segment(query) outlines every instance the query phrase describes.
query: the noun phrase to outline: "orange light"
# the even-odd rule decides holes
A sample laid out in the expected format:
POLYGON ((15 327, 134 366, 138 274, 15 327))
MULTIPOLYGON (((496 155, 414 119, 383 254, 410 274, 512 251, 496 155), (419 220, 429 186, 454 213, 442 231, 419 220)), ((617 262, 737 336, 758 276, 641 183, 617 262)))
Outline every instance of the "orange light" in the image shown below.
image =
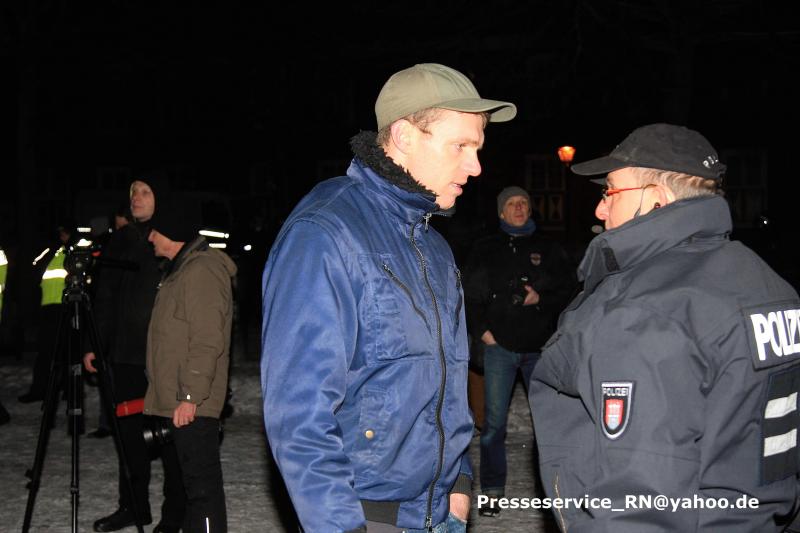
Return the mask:
POLYGON ((573 159, 575 152, 575 148, 571 146, 563 146, 558 149, 557 153, 559 158, 561 162, 568 166, 570 165, 573 159))

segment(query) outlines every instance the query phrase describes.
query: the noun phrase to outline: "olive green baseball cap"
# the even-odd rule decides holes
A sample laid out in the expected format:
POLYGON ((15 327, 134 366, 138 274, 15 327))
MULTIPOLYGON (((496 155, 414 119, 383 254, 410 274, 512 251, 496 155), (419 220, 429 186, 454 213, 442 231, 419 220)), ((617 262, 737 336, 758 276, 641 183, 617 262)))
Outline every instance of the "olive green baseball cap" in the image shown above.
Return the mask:
POLYGON ((470 113, 488 112, 490 122, 504 122, 514 118, 517 111, 513 103, 481 98, 471 81, 461 73, 444 65, 432 63, 423 63, 400 71, 391 76, 384 85, 376 101, 375 108, 378 131, 397 120, 427 108, 439 108, 470 113))

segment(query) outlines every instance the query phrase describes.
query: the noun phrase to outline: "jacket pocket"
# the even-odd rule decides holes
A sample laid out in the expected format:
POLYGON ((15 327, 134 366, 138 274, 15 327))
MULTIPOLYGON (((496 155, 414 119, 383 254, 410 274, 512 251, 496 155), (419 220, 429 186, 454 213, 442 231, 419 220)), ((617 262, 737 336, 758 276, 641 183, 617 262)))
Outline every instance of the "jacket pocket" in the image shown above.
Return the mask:
POLYGON ((469 348, 467 340, 466 324, 464 318, 464 296, 461 273, 455 264, 451 262, 443 263, 443 268, 436 271, 438 275, 432 285, 438 289, 437 294, 439 294, 437 305, 441 320, 444 346, 449 358, 466 362, 469 358, 469 348))
POLYGON ((390 418, 387 406, 389 394, 384 390, 372 388, 365 390, 360 402, 360 409, 357 430, 353 451, 355 462, 356 475, 369 476, 372 470, 386 453, 389 442, 386 426, 387 422, 390 418))
POLYGON ((373 363, 377 363, 412 358, 433 358, 431 347, 431 329, 429 316, 425 301, 420 297, 413 280, 396 266, 390 254, 374 254, 360 257, 360 264, 366 281, 367 315, 365 319, 368 325, 367 332, 372 349, 369 358, 373 363))
POLYGON ((460 270, 453 264, 449 269, 452 273, 453 278, 447 281, 449 288, 448 293, 450 302, 454 302, 454 308, 452 312, 453 328, 454 335, 458 336, 463 322, 462 311, 464 307, 464 297, 462 279, 460 270))

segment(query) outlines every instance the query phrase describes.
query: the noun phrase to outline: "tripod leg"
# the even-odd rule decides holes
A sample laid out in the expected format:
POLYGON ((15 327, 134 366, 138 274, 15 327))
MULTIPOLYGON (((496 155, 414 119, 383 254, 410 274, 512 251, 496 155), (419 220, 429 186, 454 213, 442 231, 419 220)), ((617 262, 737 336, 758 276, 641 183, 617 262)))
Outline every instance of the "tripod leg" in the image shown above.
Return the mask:
POLYGON ((137 503, 131 479, 130 465, 121 436, 120 428, 116 414, 116 402, 113 381, 110 366, 103 356, 99 337, 88 300, 86 300, 86 320, 91 346, 93 347, 100 375, 99 386, 102 400, 109 415, 112 430, 112 434, 119 453, 127 489, 130 495, 131 506, 136 520, 137 529, 139 533, 144 533, 141 512, 137 503))
POLYGON ((47 446, 56 408, 59 402, 59 395, 63 379, 64 365, 59 348, 65 336, 63 330, 65 326, 65 317, 63 312, 59 320, 54 349, 50 375, 43 405, 43 410, 33 467, 26 473, 31 480, 28 484, 29 492, 22 529, 23 533, 27 533, 30 527, 36 498, 39 488, 47 446))
POLYGON ((80 470, 79 437, 83 429, 83 394, 82 371, 80 353, 80 306, 78 300, 74 304, 74 311, 72 325, 73 334, 69 340, 67 356, 68 365, 67 398, 68 405, 67 410, 68 420, 72 442, 71 484, 70 488, 72 508, 72 532, 78 532, 78 513, 80 494, 80 487, 79 474, 80 470))

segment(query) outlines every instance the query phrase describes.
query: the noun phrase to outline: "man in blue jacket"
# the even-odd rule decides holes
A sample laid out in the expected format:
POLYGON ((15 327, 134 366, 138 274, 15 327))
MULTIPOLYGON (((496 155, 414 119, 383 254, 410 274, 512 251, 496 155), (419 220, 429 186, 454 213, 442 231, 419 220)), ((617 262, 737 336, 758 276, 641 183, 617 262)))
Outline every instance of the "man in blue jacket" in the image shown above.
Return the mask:
POLYGON ((668 124, 652 124, 635 130, 608 156, 572 166, 579 175, 607 174, 596 214, 607 230, 592 241, 578 270, 585 289, 561 315, 558 330, 548 343, 533 375, 531 400, 544 486, 548 496, 561 499, 554 511, 561 529, 570 532, 778 532, 784 530, 794 511, 798 484, 798 393, 800 386, 800 302, 795 291, 748 248, 728 238, 732 226, 729 208, 719 189, 725 168, 711 144, 698 132, 668 124))
POLYGON ((379 133, 362 132, 351 141, 355 156, 346 175, 320 183, 301 201, 285 223, 272 248, 263 277, 262 379, 266 433, 305 532, 366 531, 464 530, 470 505, 471 473, 467 451, 473 426, 466 395, 468 353, 460 275, 447 242, 428 223, 432 215, 453 207, 468 179, 481 173, 477 152, 483 144, 485 124, 513 119, 517 108, 511 103, 483 99, 463 74, 439 64, 419 64, 394 74, 385 84, 375 104, 379 133))

